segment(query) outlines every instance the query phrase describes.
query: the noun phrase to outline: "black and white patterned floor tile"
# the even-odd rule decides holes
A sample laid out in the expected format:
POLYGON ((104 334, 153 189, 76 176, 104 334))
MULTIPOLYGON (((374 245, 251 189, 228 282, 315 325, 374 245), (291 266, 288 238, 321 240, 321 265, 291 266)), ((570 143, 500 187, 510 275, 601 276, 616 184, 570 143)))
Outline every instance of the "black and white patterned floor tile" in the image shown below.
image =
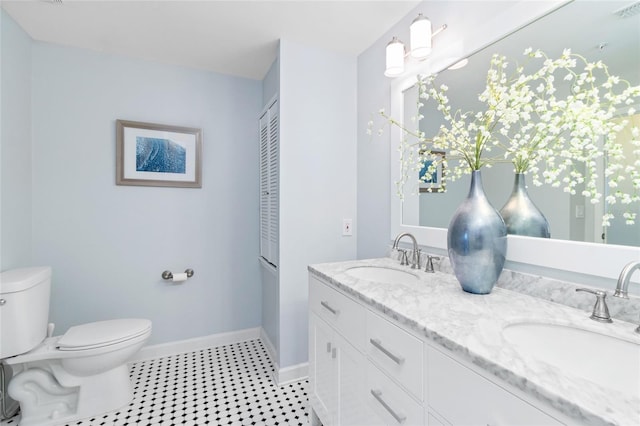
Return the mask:
MULTIPOLYGON (((134 363, 131 367, 131 377, 134 387, 134 399, 128 406, 116 412, 72 422, 65 426, 137 426, 174 425, 178 426, 223 425, 266 425, 305 425, 309 424, 307 411, 308 399, 307 392, 308 380, 291 383, 278 387, 274 382, 271 375, 273 369, 266 351, 260 340, 251 340, 224 346, 134 363)), ((0 426, 17 425, 19 419, 15 417, 1 422, 0 426)))

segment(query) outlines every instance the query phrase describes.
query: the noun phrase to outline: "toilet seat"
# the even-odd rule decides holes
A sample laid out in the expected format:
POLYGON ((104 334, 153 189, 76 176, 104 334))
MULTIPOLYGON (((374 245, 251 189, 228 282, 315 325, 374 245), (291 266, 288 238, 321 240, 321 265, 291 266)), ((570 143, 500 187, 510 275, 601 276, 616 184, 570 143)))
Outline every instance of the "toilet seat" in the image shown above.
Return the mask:
POLYGON ((151 334, 152 326, 151 321, 144 319, 121 319, 89 323, 72 327, 63 335, 47 338, 35 348, 28 352, 2 360, 10 365, 60 359, 69 359, 90 356, 100 356, 104 354, 120 350, 128 346, 135 345, 139 342, 145 342, 151 334))
POLYGON ((60 337, 56 343, 56 349, 63 351, 80 351, 94 349, 113 345, 133 339, 150 332, 151 328, 151 321, 144 319, 117 319, 111 320, 94 322, 71 327, 68 330, 64 335, 60 337))

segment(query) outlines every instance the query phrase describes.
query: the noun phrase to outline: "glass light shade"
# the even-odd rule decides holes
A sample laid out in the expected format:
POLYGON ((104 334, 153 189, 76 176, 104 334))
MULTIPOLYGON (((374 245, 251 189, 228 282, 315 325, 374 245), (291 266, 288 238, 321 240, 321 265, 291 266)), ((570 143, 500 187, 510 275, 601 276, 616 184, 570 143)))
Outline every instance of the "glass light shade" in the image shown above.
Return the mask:
POLYGON ((414 20, 410 26, 410 38, 411 56, 417 59, 424 59, 432 52, 432 30, 431 21, 420 13, 414 20))
POLYGON ((468 64, 469 61, 468 58, 465 58, 455 63, 448 68, 450 70, 455 70, 460 69, 464 67, 468 64))
POLYGON ((388 44, 386 48, 386 63, 385 76, 390 77, 394 77, 399 75, 404 72, 404 46, 402 42, 394 36, 393 39, 388 44))

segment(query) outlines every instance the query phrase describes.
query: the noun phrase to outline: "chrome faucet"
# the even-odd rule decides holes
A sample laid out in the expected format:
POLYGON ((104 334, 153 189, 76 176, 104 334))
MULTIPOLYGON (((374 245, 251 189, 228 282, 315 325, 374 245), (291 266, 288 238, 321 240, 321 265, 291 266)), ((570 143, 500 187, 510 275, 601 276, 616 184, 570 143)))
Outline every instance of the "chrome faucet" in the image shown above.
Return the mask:
MULTIPOLYGON (((640 269, 640 261, 632 261, 625 266, 622 270, 619 276, 617 283, 616 289, 614 295, 616 297, 628 299, 628 288, 631 276, 636 269, 640 269)), ((640 334, 640 325, 635 329, 635 332, 640 334)))
POLYGON ((631 276, 636 269, 640 269, 640 261, 634 261, 629 263, 624 267, 619 276, 614 296, 617 297, 628 299, 628 288, 631 276))
POLYGON ((398 250, 398 245, 400 241, 403 237, 408 236, 412 240, 413 246, 413 253, 411 267, 413 269, 420 269, 420 249, 418 248, 418 244, 416 238, 411 234, 406 232, 398 235, 393 243, 392 250, 398 250))

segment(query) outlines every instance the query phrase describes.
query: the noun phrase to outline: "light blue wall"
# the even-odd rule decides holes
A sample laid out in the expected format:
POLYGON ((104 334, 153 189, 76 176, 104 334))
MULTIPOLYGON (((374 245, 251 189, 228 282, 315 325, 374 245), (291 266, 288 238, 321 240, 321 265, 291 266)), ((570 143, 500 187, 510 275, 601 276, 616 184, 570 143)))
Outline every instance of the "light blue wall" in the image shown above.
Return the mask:
POLYGON ((280 116, 281 120, 280 185, 279 293, 280 299, 280 367, 287 367, 307 362, 308 334, 308 264, 355 259, 356 254, 356 239, 360 232, 357 221, 353 222, 354 235, 349 237, 342 236, 342 218, 356 218, 356 142, 357 64, 354 56, 308 47, 286 40, 280 40, 280 116))
POLYGON ((261 82, 257 81, 36 42, 33 46, 33 263, 53 266, 52 315, 60 333, 73 324, 119 317, 143 317, 153 320, 152 344, 259 326, 261 322, 261 289, 258 262, 258 166, 257 119, 261 106, 261 82), (203 181, 201 189, 123 186, 115 186, 115 119, 122 119, 203 128, 203 181), (161 280, 161 272, 166 269, 179 272, 192 267, 196 275, 181 285, 161 280))
MULTIPOLYGON (((381 108, 390 113, 390 89, 392 80, 384 76, 385 58, 385 49, 392 36, 407 32, 410 24, 417 14, 411 12, 358 57, 357 102, 357 120, 358 124, 357 141, 357 205, 359 229, 357 247, 357 255, 358 259, 375 258, 385 256, 390 244, 390 205, 391 201, 390 162, 390 133, 387 127, 380 136, 375 133, 382 126, 378 113, 381 108), (368 122, 372 120, 376 125, 373 137, 367 134, 368 122)), ((408 40, 407 36, 402 40, 408 40)))
POLYGON ((31 198, 32 187, 31 142, 31 38, 0 8, 1 67, 0 156, 1 181, 0 214, 0 270, 4 270, 27 266, 31 263, 31 241, 32 237, 31 220, 32 203, 31 198))
POLYGON ((262 88, 263 98, 262 105, 264 106, 275 96, 279 93, 280 87, 280 71, 279 58, 277 58, 273 63, 269 69, 262 82, 262 88))
POLYGON ((280 175, 279 264, 277 274, 263 267, 262 325, 275 350, 276 361, 281 369, 307 362, 308 304, 308 264, 355 259, 357 243, 356 196, 356 111, 357 64, 355 57, 313 48, 286 40, 280 40, 278 57, 263 80, 263 104, 279 93, 280 127, 280 175), (354 219, 354 235, 349 237, 342 236, 342 221, 345 217, 354 219))

